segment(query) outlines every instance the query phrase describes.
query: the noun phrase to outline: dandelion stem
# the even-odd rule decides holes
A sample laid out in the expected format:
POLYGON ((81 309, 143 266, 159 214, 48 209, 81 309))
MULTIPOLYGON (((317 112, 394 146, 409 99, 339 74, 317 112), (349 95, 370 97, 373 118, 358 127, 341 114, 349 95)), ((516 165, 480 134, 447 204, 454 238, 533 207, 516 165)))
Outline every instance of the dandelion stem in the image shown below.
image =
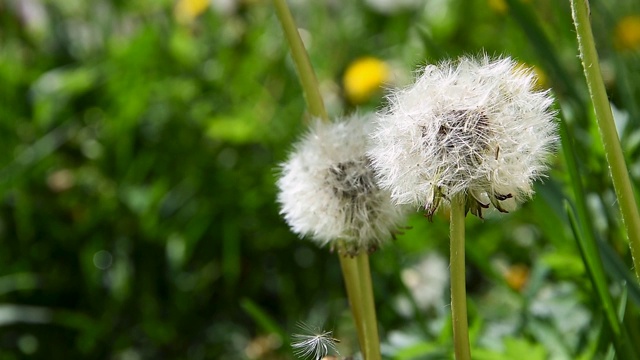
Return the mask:
POLYGON ((356 258, 358 268, 360 276, 360 287, 362 299, 361 303, 363 307, 362 313, 363 317, 364 343, 363 352, 365 360, 380 360, 381 358, 379 343, 379 339, 375 307, 372 284, 369 261, 369 255, 365 252, 361 252, 356 258))
POLYGON ((362 299, 360 283, 360 277, 357 260, 345 253, 341 254, 339 251, 338 255, 340 262, 344 281, 351 310, 356 326, 359 344, 364 353, 365 343, 364 339, 365 335, 362 318, 363 318, 362 312, 363 308, 359 299, 362 299))
POLYGON ((587 83, 593 104, 600 134, 602 140, 614 187, 622 215, 623 222, 626 229, 636 275, 640 281, 640 218, 628 172, 603 81, 590 22, 590 12, 587 0, 571 0, 572 14, 577 33, 580 55, 587 83))
POLYGON ((308 107, 309 112, 312 116, 320 118, 325 121, 329 121, 318 86, 316 76, 290 11, 285 0, 273 0, 278 18, 280 22, 288 42, 294 62, 298 71, 299 78, 302 85, 308 107))
POLYGON ((458 194, 453 197, 451 202, 450 223, 450 261, 451 283, 451 304, 455 358, 457 360, 470 360, 470 349, 468 332, 466 294, 465 273, 465 201, 464 194, 458 194))

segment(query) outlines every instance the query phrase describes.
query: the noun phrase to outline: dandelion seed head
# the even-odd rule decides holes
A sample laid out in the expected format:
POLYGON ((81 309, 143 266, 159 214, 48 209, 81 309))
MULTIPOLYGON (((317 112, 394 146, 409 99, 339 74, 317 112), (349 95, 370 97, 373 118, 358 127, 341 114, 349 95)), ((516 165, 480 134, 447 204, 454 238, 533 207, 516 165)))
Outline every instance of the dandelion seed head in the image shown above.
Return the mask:
POLYGON ((295 355, 301 358, 317 360, 323 359, 331 353, 339 354, 335 344, 340 341, 333 337, 333 333, 330 331, 326 331, 300 323, 299 327, 302 333, 292 335, 292 348, 295 355))
POLYGON ((285 220, 294 232, 302 236, 307 236, 320 245, 333 245, 336 240, 344 241, 348 252, 352 254, 377 248, 393 236, 393 232, 404 218, 404 212, 392 203, 389 192, 381 189, 377 186, 370 160, 366 154, 370 131, 372 127, 372 117, 355 115, 332 123, 315 122, 308 133, 295 146, 289 158, 281 167, 281 173, 277 183, 279 190, 278 198, 285 220))
POLYGON ((454 195, 460 193, 467 194, 467 210, 482 217, 482 209, 492 204, 500 211, 506 211, 533 195, 533 182, 544 176, 549 158, 557 142, 555 114, 550 108, 553 100, 548 91, 537 91, 535 74, 509 58, 492 60, 485 56, 481 58, 463 58, 458 61, 426 66, 418 75, 414 85, 393 92, 389 97, 390 106, 378 115, 378 128, 373 133, 373 145, 369 153, 381 187, 390 190, 395 203, 425 206, 428 216, 454 195))

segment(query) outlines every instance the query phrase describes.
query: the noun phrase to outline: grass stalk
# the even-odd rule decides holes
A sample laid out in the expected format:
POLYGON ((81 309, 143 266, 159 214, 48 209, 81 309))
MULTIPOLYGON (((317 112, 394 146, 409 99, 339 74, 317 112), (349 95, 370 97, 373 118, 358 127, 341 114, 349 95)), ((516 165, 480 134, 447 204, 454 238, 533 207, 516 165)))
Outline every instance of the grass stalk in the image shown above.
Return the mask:
POLYGON ((601 138, 603 142, 605 153, 622 217, 629 241, 633 263, 637 278, 640 280, 640 218, 628 172, 602 77, 591 26, 589 5, 587 0, 571 0, 572 14, 576 30, 581 60, 594 109, 601 138))
POLYGON ((471 360, 470 351, 467 317, 466 290, 465 263, 465 203, 464 194, 458 194, 453 197, 451 203, 450 220, 450 263, 451 285, 451 305, 453 334, 455 357, 456 360, 471 360))

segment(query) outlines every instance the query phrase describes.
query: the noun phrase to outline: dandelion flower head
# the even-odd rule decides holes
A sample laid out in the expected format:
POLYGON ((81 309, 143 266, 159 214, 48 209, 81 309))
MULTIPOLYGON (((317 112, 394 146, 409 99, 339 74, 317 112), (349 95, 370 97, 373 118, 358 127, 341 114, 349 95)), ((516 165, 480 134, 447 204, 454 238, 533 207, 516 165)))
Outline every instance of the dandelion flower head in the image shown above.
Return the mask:
POLYGON ((371 98, 375 93, 379 92, 383 84, 388 81, 390 74, 389 66, 383 61, 373 57, 363 57, 352 62, 347 68, 343 77, 343 84, 347 98, 352 104, 360 104, 365 102, 371 98))
POLYGON ((615 33, 615 43, 618 48, 622 50, 636 50, 640 49, 640 15, 629 15, 624 17, 616 24, 615 33))
POLYGON ((508 6, 505 0, 488 0, 488 4, 490 8, 496 12, 501 14, 505 14, 508 10, 508 6))
POLYGON ((453 196, 461 193, 466 195, 466 209, 481 218, 483 209, 491 205, 503 212, 533 195, 533 182, 544 175, 548 161, 557 141, 555 114, 550 108, 553 101, 548 91, 536 91, 534 72, 523 68, 510 58, 492 60, 486 56, 479 58, 463 58, 458 61, 426 66, 419 74, 413 85, 396 91, 389 96, 390 106, 379 115, 377 128, 372 135, 374 144, 369 153, 379 178, 380 187, 391 190, 392 197, 396 203, 423 206, 430 218, 442 203, 446 203, 453 196))
POLYGON ((177 19, 180 23, 189 23, 196 19, 200 15, 209 8, 210 1, 206 0, 179 0, 175 6, 174 12, 177 19))
POLYGON ((331 123, 315 122, 308 133, 296 145, 288 160, 281 166, 281 175, 277 182, 279 189, 278 200, 285 220, 294 232, 302 236, 308 236, 319 245, 329 245, 333 248, 337 241, 343 241, 349 254, 356 254, 363 250, 368 251, 376 249, 385 241, 392 237, 393 232, 403 218, 403 212, 392 203, 389 192, 381 189, 376 185, 375 177, 366 153, 372 122, 372 116, 361 116, 357 115, 331 123))

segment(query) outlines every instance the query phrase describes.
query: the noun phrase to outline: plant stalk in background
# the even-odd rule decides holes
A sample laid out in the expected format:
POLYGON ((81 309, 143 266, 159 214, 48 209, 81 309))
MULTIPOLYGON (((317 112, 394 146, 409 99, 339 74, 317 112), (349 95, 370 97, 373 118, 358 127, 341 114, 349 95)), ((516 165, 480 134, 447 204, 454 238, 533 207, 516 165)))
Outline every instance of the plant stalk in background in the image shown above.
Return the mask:
POLYGON ((589 17, 590 13, 589 5, 587 0, 571 0, 572 14, 577 33, 580 55, 587 83, 594 108, 599 131, 601 136, 614 187, 627 233, 636 275, 640 281, 640 217, 636 203, 633 190, 624 158, 602 77, 589 17))

